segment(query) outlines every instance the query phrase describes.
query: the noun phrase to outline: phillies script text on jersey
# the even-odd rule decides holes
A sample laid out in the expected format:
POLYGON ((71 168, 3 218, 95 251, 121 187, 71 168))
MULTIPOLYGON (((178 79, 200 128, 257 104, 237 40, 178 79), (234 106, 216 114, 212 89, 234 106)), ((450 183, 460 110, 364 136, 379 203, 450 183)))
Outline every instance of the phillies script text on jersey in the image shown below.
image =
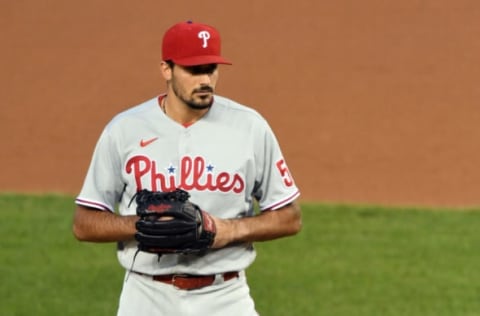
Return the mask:
POLYGON ((178 183, 175 174, 176 167, 167 168, 168 175, 157 170, 156 162, 143 155, 138 155, 129 159, 126 164, 126 172, 129 174, 133 173, 136 182, 137 190, 143 189, 142 183, 142 179, 149 178, 152 191, 171 191, 177 188, 181 188, 188 191, 193 189, 201 191, 205 190, 226 192, 231 191, 237 193, 241 193, 245 187, 244 179, 238 174, 232 174, 225 172, 221 172, 217 174, 213 174, 213 166, 207 165, 204 158, 200 157, 192 157, 186 156, 182 158, 180 162, 178 183))

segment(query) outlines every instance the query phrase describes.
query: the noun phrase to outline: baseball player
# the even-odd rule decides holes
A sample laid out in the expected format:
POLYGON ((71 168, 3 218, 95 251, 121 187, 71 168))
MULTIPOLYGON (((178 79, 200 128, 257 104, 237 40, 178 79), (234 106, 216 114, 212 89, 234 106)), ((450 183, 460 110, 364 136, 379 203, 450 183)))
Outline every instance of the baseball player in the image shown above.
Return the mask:
POLYGON ((118 261, 126 271, 117 315, 228 315, 245 316, 258 315, 249 292, 245 271, 255 259, 254 242, 271 240, 296 234, 301 230, 301 213, 297 199, 300 193, 292 177, 275 136, 265 119, 254 110, 229 99, 215 94, 219 73, 218 64, 232 64, 221 56, 221 41, 218 31, 212 26, 189 21, 175 24, 163 35, 161 73, 166 82, 166 92, 115 116, 105 128, 99 138, 81 191, 76 199, 73 232, 77 240, 92 242, 118 242, 118 261), (205 251, 198 253, 152 253, 139 250, 136 238, 139 217, 136 211, 135 195, 142 190, 169 192, 179 188, 189 193, 191 201, 204 211, 213 222, 214 239, 205 251), (254 212, 254 203, 258 203, 259 213, 254 212))

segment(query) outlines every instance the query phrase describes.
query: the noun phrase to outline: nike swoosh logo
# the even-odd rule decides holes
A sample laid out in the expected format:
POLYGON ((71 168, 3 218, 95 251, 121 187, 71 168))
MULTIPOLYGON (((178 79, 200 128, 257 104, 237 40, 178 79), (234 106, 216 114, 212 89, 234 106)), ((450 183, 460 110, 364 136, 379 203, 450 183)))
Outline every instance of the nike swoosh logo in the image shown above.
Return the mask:
POLYGON ((140 142, 140 146, 142 147, 145 147, 152 143, 158 139, 158 137, 156 137, 151 139, 145 140, 142 139, 140 142))

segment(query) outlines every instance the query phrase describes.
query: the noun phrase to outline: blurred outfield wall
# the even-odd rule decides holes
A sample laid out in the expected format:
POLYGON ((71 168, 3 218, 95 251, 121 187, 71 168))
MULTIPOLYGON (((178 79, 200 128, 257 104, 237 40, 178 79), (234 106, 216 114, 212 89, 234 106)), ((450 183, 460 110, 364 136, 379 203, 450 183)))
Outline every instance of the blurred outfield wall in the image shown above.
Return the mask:
POLYGON ((0 1, 0 33, 2 40, 0 55, 0 86, 2 90, 0 112, 1 164, 0 191, 78 193, 96 141, 103 127, 115 113, 163 92, 164 86, 158 72, 161 37, 165 29, 174 23, 189 19, 218 26, 223 38, 223 54, 234 62, 233 66, 222 66, 218 93, 255 108, 267 118, 276 132, 291 170, 302 191, 302 199, 342 202, 447 206, 470 206, 480 204, 480 171, 476 164, 480 159, 480 111, 477 103, 480 98, 480 2, 470 0, 444 1, 384 1, 376 0, 314 1, 300 0, 295 3, 269 0, 224 2, 165 1, 149 0, 134 4, 130 1, 24 1, 0 1))

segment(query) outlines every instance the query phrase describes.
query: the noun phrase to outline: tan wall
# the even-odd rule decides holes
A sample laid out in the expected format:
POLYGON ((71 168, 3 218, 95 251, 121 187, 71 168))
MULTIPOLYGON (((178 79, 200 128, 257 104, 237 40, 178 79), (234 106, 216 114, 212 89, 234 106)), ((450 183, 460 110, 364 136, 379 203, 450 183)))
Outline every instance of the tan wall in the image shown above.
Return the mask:
POLYGON ((480 170, 477 166, 480 156, 480 109, 478 103, 480 96, 480 2, 471 0, 441 1, 382 1, 378 0, 312 1, 247 0, 239 1, 94 1, 27 0, 23 1, 0 1, 0 85, 1 191, 63 192, 76 194, 80 188, 96 140, 102 128, 115 113, 162 92, 164 87, 157 70, 162 32, 171 24, 188 19, 216 25, 224 37, 224 55, 234 61, 234 66, 221 68, 221 80, 217 92, 258 109, 271 123, 283 147, 285 156, 306 200, 340 201, 365 203, 470 206, 480 204, 480 170))

